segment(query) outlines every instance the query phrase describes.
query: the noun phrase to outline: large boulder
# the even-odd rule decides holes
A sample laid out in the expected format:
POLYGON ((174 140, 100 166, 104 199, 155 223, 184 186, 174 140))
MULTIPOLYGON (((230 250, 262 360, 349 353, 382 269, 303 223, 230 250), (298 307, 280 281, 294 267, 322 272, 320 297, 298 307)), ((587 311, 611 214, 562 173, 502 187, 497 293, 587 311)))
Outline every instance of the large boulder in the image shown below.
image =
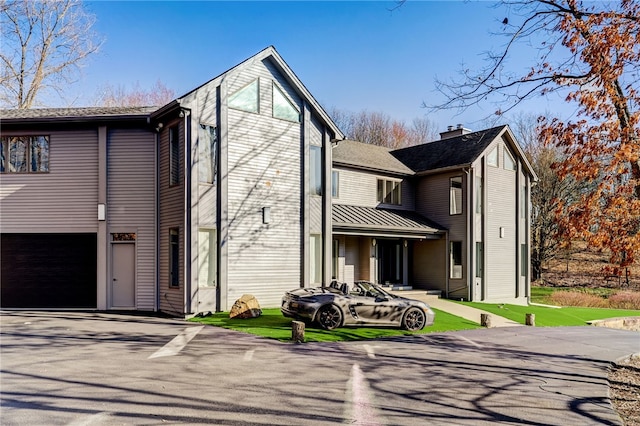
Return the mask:
POLYGON ((233 304, 229 314, 229 318, 240 318, 238 319, 254 318, 260 316, 262 312, 259 304, 255 296, 249 294, 245 294, 233 304))

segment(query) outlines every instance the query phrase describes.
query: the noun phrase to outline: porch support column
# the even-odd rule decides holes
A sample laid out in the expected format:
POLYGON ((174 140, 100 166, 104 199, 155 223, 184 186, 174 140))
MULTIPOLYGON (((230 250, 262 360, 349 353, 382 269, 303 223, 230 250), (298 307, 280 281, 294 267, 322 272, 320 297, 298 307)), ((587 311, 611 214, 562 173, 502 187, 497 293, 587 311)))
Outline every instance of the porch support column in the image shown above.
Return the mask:
POLYGON ((217 89, 217 100, 216 109, 218 129, 219 156, 218 163, 219 168, 218 175, 216 214, 218 245, 217 255, 218 267, 216 302, 216 308, 220 311, 225 311, 229 309, 228 300, 228 288, 229 230, 228 207, 228 120, 227 99, 228 87, 226 79, 223 79, 217 89))

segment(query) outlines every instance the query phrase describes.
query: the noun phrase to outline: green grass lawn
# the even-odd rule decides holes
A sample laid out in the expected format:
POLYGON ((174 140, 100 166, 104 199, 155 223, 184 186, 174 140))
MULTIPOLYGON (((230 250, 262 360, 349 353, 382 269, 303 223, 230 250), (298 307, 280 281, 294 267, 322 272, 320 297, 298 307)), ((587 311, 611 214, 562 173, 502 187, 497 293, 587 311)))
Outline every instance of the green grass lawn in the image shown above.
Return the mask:
MULTIPOLYGON (((312 342, 351 341, 425 333, 451 331, 480 328, 480 324, 434 309, 436 315, 435 324, 417 332, 411 332, 393 327, 343 327, 330 331, 324 330, 314 325, 306 325, 305 330, 305 342, 312 342)), ((227 312, 220 312, 204 318, 194 318, 189 321, 211 325, 283 341, 291 341, 291 319, 283 316, 278 308, 273 309, 263 309, 261 317, 250 319, 230 319, 227 312)))
POLYGON ((490 304, 467 302, 457 302, 465 305, 484 310, 493 314, 507 318, 522 324, 525 324, 525 314, 530 313, 535 315, 535 326, 577 326, 586 325, 586 321, 609 318, 633 316, 640 316, 640 310, 627 310, 592 308, 572 307, 552 308, 537 306, 529 306, 490 304))

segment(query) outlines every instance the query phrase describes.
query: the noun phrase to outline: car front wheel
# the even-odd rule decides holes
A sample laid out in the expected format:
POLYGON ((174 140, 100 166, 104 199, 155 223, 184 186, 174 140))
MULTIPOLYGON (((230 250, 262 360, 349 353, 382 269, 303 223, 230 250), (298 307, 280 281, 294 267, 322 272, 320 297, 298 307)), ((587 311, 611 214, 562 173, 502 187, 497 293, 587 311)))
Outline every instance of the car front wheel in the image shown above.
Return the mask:
POLYGON ((340 309, 335 305, 332 304, 321 307, 317 315, 317 321, 320 326, 325 329, 330 330, 334 329, 340 326, 342 322, 342 313, 340 309))
POLYGON ((407 330, 412 331, 416 331, 420 330, 425 327, 426 322, 426 318, 425 314, 421 309, 415 308, 410 308, 405 314, 402 323, 402 327, 407 330))

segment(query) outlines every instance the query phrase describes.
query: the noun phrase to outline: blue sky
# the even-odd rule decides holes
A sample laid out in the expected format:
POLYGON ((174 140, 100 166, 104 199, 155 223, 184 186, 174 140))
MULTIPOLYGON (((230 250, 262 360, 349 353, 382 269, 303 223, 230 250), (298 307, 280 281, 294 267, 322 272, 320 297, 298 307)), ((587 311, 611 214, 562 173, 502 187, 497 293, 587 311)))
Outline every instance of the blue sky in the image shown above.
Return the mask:
MULTIPOLYGON (((440 96, 435 90, 434 78, 454 78, 463 65, 476 68, 482 65, 482 53, 500 48, 506 39, 490 33, 500 31, 506 11, 484 1, 408 1, 399 8, 391 10, 396 4, 392 1, 321 2, 299 1, 277 2, 238 2, 204 1, 192 2, 108 1, 86 2, 87 9, 96 16, 95 30, 105 39, 100 53, 92 58, 83 69, 81 80, 73 89, 77 105, 88 105, 96 96, 98 87, 103 84, 149 87, 158 80, 182 95, 266 47, 272 44, 320 103, 328 110, 334 107, 353 112, 364 110, 385 112, 394 118, 408 122, 427 113, 421 102, 438 102, 440 96)), ((443 111, 427 115, 443 129, 448 125, 462 123, 471 128, 478 128, 480 120, 496 108, 487 104, 458 115, 456 111, 443 111)), ((524 105, 522 110, 540 113, 562 109, 561 99, 535 100, 524 105)))

